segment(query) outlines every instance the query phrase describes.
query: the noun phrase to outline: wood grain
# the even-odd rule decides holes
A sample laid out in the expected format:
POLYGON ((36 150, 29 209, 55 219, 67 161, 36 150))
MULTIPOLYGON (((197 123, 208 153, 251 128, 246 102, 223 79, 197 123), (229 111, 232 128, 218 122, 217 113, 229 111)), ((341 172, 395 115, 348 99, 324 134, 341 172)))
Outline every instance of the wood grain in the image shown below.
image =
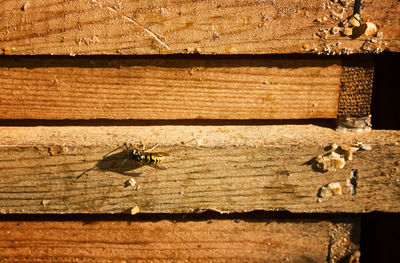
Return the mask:
POLYGON ((21 1, 7 0, 2 2, 0 13, 0 49, 5 54, 29 55, 48 54, 66 55, 121 54, 167 54, 190 53, 213 54, 247 54, 322 53, 326 54, 341 53, 357 53, 389 51, 400 51, 400 32, 399 28, 400 6, 397 0, 363 1, 364 7, 362 14, 363 21, 374 22, 382 34, 377 37, 363 36, 354 38, 328 33, 322 37, 317 36, 324 30, 328 31, 353 13, 351 2, 346 6, 339 2, 329 4, 329 0, 319 1, 286 0, 270 1, 258 1, 248 0, 239 2, 231 0, 203 1, 177 1, 173 0, 159 1, 88 0, 68 1, 51 0, 29 1, 21 1))
POLYGON ((200 58, 180 57, 161 58, 157 57, 140 57, 120 58, 112 57, 76 58, 7 58, 0 61, 0 119, 295 119, 318 118, 336 118, 337 113, 341 71, 340 60, 328 58, 317 60, 313 57, 304 58, 294 57, 225 57, 200 58))
POLYGON ((24 222, 6 221, 0 222, 0 258, 2 262, 137 262, 288 262, 324 262, 328 259, 330 263, 337 262, 349 255, 354 248, 358 247, 357 234, 354 230, 357 226, 357 222, 349 220, 341 224, 325 220, 277 220, 265 219, 254 221, 227 219, 213 219, 205 221, 171 221, 167 220, 153 221, 95 221, 83 223, 78 221, 28 221, 24 222), (331 254, 331 259, 328 254, 333 244, 331 240, 333 235, 341 237, 341 255, 331 254))
POLYGON ((340 212, 360 213, 373 211, 400 212, 399 191, 400 131, 373 131, 369 133, 351 134, 336 132, 330 129, 308 125, 248 126, 167 126, 132 127, 1 127, 0 132, 2 143, 0 150, 0 213, 129 213, 136 205, 141 213, 197 213, 210 210, 226 213, 259 210, 271 211, 284 210, 295 212, 319 212, 323 213, 340 212), (344 169, 322 173, 307 164, 313 158, 326 152, 323 148, 333 142, 351 144, 359 141, 369 144, 373 150, 356 152, 352 161, 347 161, 344 169), (141 140, 148 146, 159 143, 158 151, 169 153, 163 164, 169 169, 161 170, 146 166, 140 167, 131 160, 119 167, 127 155, 121 150, 109 154, 115 147, 129 140, 137 146, 141 140), (341 183, 343 195, 318 199, 319 188, 333 182, 341 183), (356 194, 351 195, 348 182, 354 169, 358 176, 356 194), (135 186, 126 186, 126 182, 133 177, 137 181, 135 186))

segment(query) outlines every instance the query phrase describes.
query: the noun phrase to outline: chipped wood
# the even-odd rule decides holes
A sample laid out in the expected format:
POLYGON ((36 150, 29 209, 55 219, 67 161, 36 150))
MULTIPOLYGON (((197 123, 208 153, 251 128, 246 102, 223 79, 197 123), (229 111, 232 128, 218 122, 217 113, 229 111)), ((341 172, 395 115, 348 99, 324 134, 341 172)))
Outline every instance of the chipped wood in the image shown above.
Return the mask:
POLYGON ((284 210, 294 212, 348 212, 355 213, 375 211, 396 212, 400 211, 398 191, 400 176, 399 166, 400 140, 400 131, 373 131, 369 133, 351 134, 336 132, 330 129, 310 125, 244 126, 186 126, 114 127, 1 127, 0 134, 2 141, 0 152, 0 213, 130 213, 132 208, 138 206, 139 213, 197 213, 208 210, 226 213, 259 210, 271 211, 284 210), (310 160, 325 152, 324 147, 335 141, 338 145, 355 143, 360 141, 369 144, 372 150, 354 152, 352 160, 346 161, 345 168, 323 173, 314 169, 310 160), (120 167, 127 154, 120 150, 103 157, 117 146, 129 141, 138 146, 141 141, 148 145, 159 144, 158 151, 170 153, 162 164, 169 169, 161 170, 146 166, 140 167, 133 160, 120 167), (329 198, 318 198, 318 190, 330 183, 340 183, 343 194, 329 198), (354 170, 357 170, 356 195, 350 180, 354 170), (66 150, 52 156, 49 151, 61 145, 66 150), (126 182, 133 177, 137 184, 133 187, 126 186, 126 182), (42 200, 48 200, 44 206, 42 200))

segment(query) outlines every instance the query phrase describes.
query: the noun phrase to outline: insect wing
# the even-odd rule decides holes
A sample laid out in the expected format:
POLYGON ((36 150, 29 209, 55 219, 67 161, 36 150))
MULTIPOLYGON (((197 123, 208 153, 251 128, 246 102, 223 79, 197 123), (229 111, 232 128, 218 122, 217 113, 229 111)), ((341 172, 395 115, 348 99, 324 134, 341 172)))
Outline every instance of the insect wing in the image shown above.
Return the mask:
POLYGON ((156 154, 162 156, 170 156, 170 154, 165 152, 155 152, 157 153, 153 153, 151 154, 156 154))

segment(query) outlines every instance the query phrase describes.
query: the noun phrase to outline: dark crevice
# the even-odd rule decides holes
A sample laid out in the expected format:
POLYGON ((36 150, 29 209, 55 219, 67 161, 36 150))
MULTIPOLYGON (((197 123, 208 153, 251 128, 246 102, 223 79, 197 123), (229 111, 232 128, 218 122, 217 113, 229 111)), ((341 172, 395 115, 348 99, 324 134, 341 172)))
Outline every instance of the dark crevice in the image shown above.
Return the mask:
POLYGON ((241 213, 235 213, 223 214, 213 211, 207 210, 201 213, 159 213, 155 214, 145 213, 140 213, 135 215, 125 214, 12 214, 0 215, 0 221, 80 221, 85 222, 108 221, 156 222, 163 220, 168 220, 176 222, 198 221, 219 220, 230 220, 256 222, 270 221, 272 220, 282 222, 317 222, 321 221, 344 222, 353 222, 352 220, 359 218, 359 215, 351 213, 332 214, 324 213, 293 213, 286 211, 268 212, 270 211, 256 211, 241 213))
POLYGON ((330 128, 334 128, 334 119, 303 119, 281 120, 265 120, 259 119, 237 120, 230 120, 222 119, 224 120, 208 119, 182 119, 160 120, 140 120, 136 119, 120 120, 101 119, 79 120, 46 120, 28 119, 14 120, 4 119, 0 121, 0 127, 3 126, 31 127, 36 126, 160 126, 171 125, 194 126, 221 126, 232 125, 245 126, 280 125, 309 125, 307 124, 330 128))
POLYGON ((375 67, 372 96, 371 112, 372 116, 372 127, 375 129, 393 129, 400 130, 399 97, 399 69, 400 53, 383 53, 375 56, 375 67))
MULTIPOLYGON (((214 67, 218 68, 227 67, 244 67, 248 66, 257 67, 273 66, 279 68, 311 67, 317 67, 326 66, 331 64, 340 63, 340 60, 332 60, 333 57, 340 59, 340 56, 321 56, 313 54, 285 54, 263 55, 221 55, 175 54, 173 55, 126 55, 122 56, 114 55, 83 55, 71 57, 72 56, 50 56, 46 55, 28 56, 24 55, 18 56, 13 55, 9 56, 4 56, 0 61, 0 67, 17 68, 26 68, 30 69, 35 68, 58 67, 89 68, 119 68, 137 66, 144 66, 166 68, 208 67, 214 67)), ((352 55, 348 57, 360 57, 357 55, 352 55)))
POLYGON ((361 222, 361 258, 360 262, 365 263, 390 262, 398 262, 398 253, 399 243, 398 238, 400 235, 400 228, 399 224, 400 220, 400 213, 375 213, 363 214, 361 222))

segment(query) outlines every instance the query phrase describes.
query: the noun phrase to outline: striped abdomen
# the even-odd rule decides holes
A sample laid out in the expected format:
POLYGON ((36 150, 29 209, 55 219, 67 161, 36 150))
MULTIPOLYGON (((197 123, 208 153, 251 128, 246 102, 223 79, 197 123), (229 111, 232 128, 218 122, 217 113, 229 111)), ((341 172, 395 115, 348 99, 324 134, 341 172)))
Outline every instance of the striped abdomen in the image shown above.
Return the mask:
POLYGON ((164 156, 160 154, 154 153, 146 153, 145 156, 145 160, 148 164, 152 165, 153 164, 157 164, 163 161, 164 160, 164 156))

